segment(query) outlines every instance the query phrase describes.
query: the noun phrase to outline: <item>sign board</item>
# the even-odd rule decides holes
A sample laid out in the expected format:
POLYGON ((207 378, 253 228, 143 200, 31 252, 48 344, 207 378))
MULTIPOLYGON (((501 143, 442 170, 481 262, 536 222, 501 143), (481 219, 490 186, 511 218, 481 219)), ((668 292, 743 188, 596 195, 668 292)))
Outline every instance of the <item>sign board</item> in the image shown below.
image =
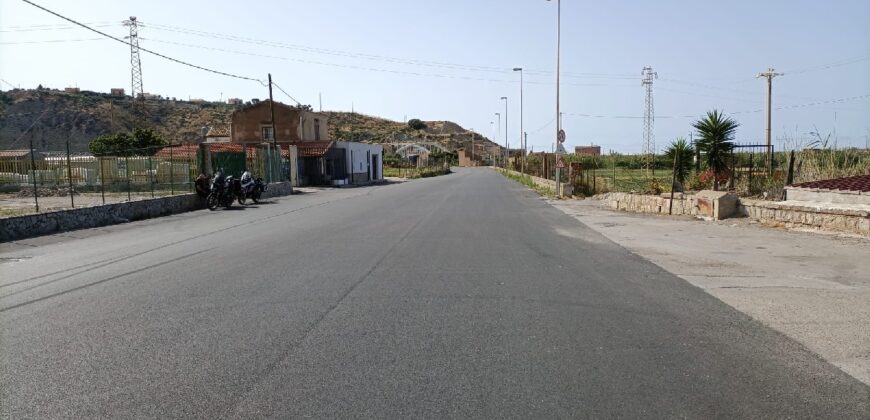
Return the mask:
POLYGON ((563 144, 566 138, 566 134, 564 130, 562 129, 561 128, 558 132, 557 137, 558 142, 563 144))
POLYGON ((560 154, 558 157, 557 155, 556 165, 555 167, 559 169, 563 169, 565 168, 565 164, 560 154))
POLYGON ((567 153, 564 147, 561 143, 558 143, 556 149, 555 153, 558 155, 562 155, 567 154, 567 153))

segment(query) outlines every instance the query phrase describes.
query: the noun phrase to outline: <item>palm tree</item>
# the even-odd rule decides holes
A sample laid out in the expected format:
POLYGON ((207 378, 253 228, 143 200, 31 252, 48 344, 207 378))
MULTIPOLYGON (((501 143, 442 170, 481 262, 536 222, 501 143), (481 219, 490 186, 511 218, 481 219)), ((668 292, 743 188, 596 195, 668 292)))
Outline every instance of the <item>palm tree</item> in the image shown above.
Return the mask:
POLYGON ((706 117, 695 122, 693 126, 697 131, 699 138, 696 145, 704 155, 703 159, 707 167, 713 174, 713 189, 718 191, 718 179, 729 172, 729 155, 733 148, 733 139, 739 124, 729 117, 725 117, 719 110, 708 111, 706 117))
POLYGON ((676 166, 674 176, 675 180, 679 185, 683 185, 692 169, 693 165, 694 150, 690 144, 682 137, 673 141, 665 150, 665 155, 669 162, 674 162, 676 166))

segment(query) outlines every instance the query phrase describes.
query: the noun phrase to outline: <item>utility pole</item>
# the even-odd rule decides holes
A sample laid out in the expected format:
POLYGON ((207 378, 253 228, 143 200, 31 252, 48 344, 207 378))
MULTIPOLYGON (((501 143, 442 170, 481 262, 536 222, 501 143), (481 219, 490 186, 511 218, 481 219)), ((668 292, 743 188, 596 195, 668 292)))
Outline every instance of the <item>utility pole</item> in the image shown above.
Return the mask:
POLYGON ((141 62, 139 50, 138 35, 138 24, 136 16, 130 16, 128 20, 123 21, 123 25, 129 27, 129 35, 127 38, 129 41, 131 56, 131 94, 134 114, 141 124, 144 112, 144 94, 142 76, 141 62))
POLYGON ((270 113, 270 118, 272 130, 272 143, 273 147, 277 152, 277 133, 275 121, 274 110, 274 105, 272 89, 272 80, 270 72, 268 75, 269 89, 270 113))
POLYGON ((322 112, 322 96, 321 92, 318 93, 319 105, 319 112, 322 112))
POLYGON ((471 160, 472 166, 476 166, 475 162, 474 147, 474 133, 473 128, 470 129, 471 139, 471 160))
POLYGON ((756 78, 766 78, 768 90, 767 95, 767 113, 766 118, 767 122, 766 127, 766 163, 768 174, 772 173, 772 162, 771 125, 772 103, 772 82, 773 78, 784 75, 781 73, 776 73, 773 68, 768 68, 767 72, 760 73, 756 78))
POLYGON ((508 133, 508 97, 504 96, 500 99, 505 101, 505 114, 504 112, 505 120, 505 154, 506 158, 505 160, 506 164, 506 168, 508 167, 510 156, 509 150, 508 133))
POLYGON ((643 68, 642 73, 642 85, 645 89, 645 99, 643 145, 642 150, 646 175, 649 176, 651 169, 654 173, 655 157, 655 144, 653 128, 654 128, 654 110, 652 88, 653 80, 657 78, 657 73, 649 66, 643 68))
POLYGON ((523 69, 520 67, 516 67, 512 70, 520 72, 520 134, 521 134, 520 138, 521 146, 523 152, 521 163, 521 172, 525 175, 526 159, 526 145, 523 139, 523 135, 524 131, 523 126, 523 69))
MULTIPOLYGON (((560 49, 561 27, 561 11, 560 0, 556 0, 557 8, 557 32, 556 55, 556 118, 557 122, 556 126, 556 142, 554 142, 554 149, 558 144, 559 146, 558 150, 562 150, 561 144, 564 139, 560 139, 562 132, 560 105, 560 49)), ((559 157, 557 155, 557 162, 555 174, 556 182, 556 196, 561 198, 561 174, 558 162, 559 157)))

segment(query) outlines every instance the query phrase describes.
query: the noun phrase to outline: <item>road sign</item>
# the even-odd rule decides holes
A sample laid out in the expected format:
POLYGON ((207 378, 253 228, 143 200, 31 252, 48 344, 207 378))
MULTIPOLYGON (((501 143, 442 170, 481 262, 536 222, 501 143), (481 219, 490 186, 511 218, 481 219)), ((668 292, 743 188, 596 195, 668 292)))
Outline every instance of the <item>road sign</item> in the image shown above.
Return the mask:
POLYGON ((557 155, 556 168, 563 169, 565 168, 565 164, 560 154, 558 157, 557 155))
POLYGON ((562 129, 561 128, 558 132, 557 137, 558 142, 560 143, 564 143, 566 136, 565 131, 562 129))
POLYGON ((561 143, 558 143, 556 149, 555 153, 558 155, 562 155, 567 154, 567 153, 564 147, 561 143))

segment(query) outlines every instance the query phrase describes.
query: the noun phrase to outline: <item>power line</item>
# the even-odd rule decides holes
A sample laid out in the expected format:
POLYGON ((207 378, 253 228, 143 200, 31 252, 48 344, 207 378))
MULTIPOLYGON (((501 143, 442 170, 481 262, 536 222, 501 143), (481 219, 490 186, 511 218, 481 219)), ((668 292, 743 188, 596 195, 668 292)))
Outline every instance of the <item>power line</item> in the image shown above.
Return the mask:
POLYGON ((288 93, 282 88, 273 81, 272 84, 275 87, 280 91, 290 98, 292 100, 298 105, 301 105, 301 103, 288 93))
MULTIPOLYGON (((200 66, 177 59, 167 56, 145 48, 139 48, 140 50, 176 63, 201 70, 224 76, 241 79, 261 82, 261 80, 255 78, 237 75, 200 66)), ((129 46, 130 43, 119 38, 93 28, 70 18, 66 17, 37 4, 36 4, 29 0, 20 0, 46 12, 67 21, 108 38, 129 46)))
MULTIPOLYGON (((314 47, 297 44, 292 44, 220 33, 195 30, 173 26, 150 23, 145 22, 147 26, 154 29, 196 36, 254 44, 269 47, 288 49, 312 53, 323 54, 402 64, 434 67, 458 70, 506 73, 511 72, 512 66, 487 66, 450 63, 434 61, 402 58, 314 47)), ((561 74, 566 77, 636 80, 636 76, 632 74, 584 73, 572 73, 566 72, 561 74)), ((541 70, 528 70, 527 74, 538 75, 551 75, 553 71, 541 70)))

